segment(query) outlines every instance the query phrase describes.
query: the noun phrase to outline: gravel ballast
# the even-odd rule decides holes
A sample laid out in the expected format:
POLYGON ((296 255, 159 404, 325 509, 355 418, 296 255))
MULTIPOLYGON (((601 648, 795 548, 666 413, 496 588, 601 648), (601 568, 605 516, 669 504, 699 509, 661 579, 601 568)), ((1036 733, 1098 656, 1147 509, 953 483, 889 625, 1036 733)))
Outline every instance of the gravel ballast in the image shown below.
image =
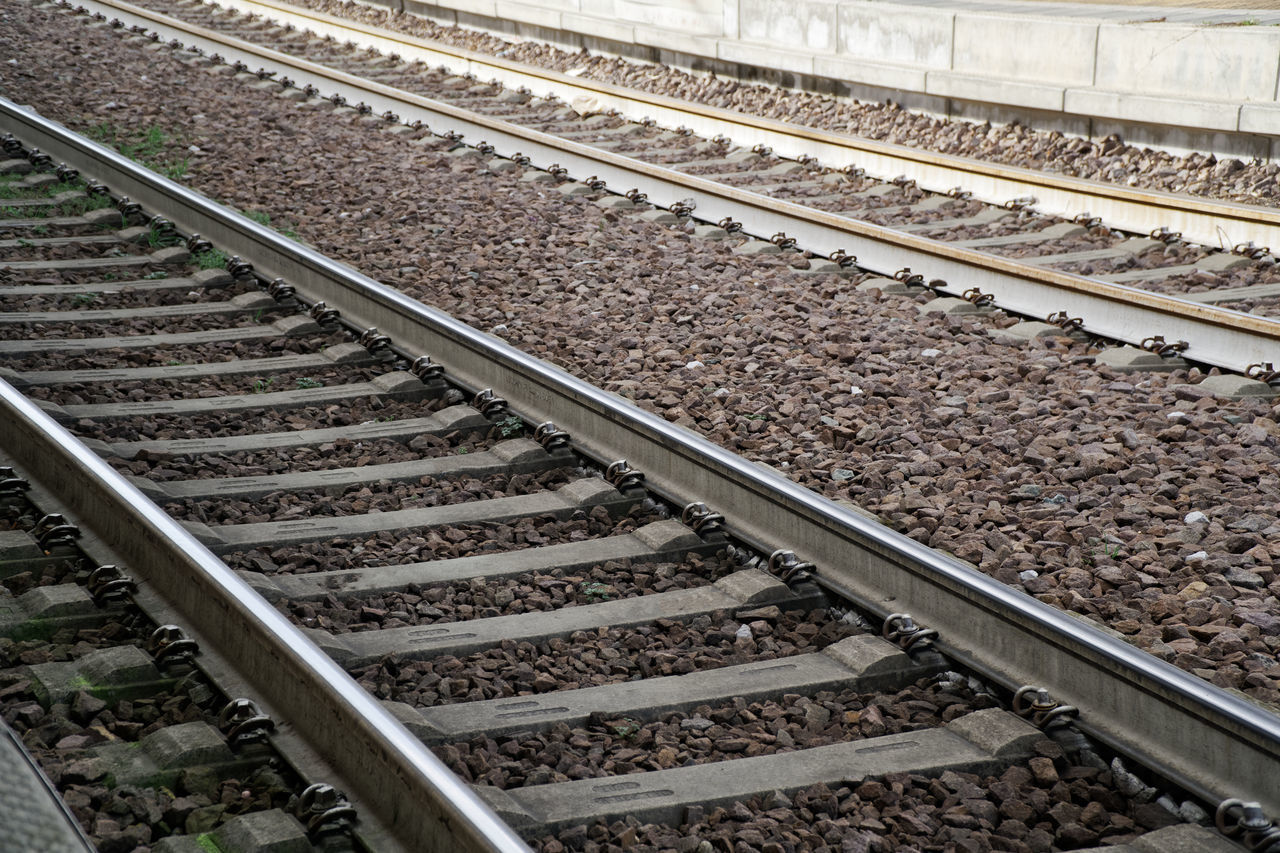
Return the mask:
POLYGON ((689 807, 680 827, 639 823, 635 818, 572 827, 540 842, 541 853, 562 853, 567 850, 661 849, 688 853, 747 852, 788 853, 801 850, 882 853, 911 850, 1008 851, 1027 853, 1122 843, 1144 832, 1170 825, 1177 819, 1160 804, 1127 801, 1111 788, 1116 773, 1089 767, 1059 767, 1061 751, 1053 741, 1041 741, 1041 755, 994 777, 948 771, 936 780, 911 774, 895 774, 853 786, 816 785, 790 796, 777 792, 726 808, 689 807))
POLYGON ((1130 186, 1164 190, 1267 206, 1280 205, 1280 164, 1243 161, 1193 153, 1183 156, 1127 144, 1116 134, 1092 141, 1052 131, 1036 131, 1019 124, 999 125, 945 119, 906 109, 892 102, 872 103, 784 89, 590 53, 565 51, 533 40, 510 42, 491 34, 434 23, 423 18, 349 0, 303 0, 295 5, 487 54, 580 77, 723 108, 915 148, 1130 186))
POLYGON ((762 660, 774 660, 821 649, 861 631, 832 617, 824 610, 779 612, 772 618, 772 633, 760 639, 737 639, 740 623, 726 610, 698 616, 686 623, 663 619, 635 628, 603 627, 538 642, 506 640, 498 647, 463 656, 441 655, 425 660, 404 660, 393 654, 352 674, 376 696, 423 707, 598 686, 646 678, 685 674, 762 660))
POLYGON ((173 688, 127 699, 103 700, 88 685, 65 701, 42 705, 33 686, 32 665, 75 660, 94 650, 141 644, 136 627, 127 627, 118 620, 104 617, 102 627, 61 630, 48 641, 0 639, 0 712, 59 791, 69 809, 101 853, 145 851, 165 836, 204 833, 243 813, 287 806, 300 786, 288 768, 269 761, 269 754, 247 760, 236 773, 196 764, 172 771, 169 783, 114 781, 114 764, 97 757, 99 749, 124 744, 137 748, 141 740, 167 727, 196 721, 216 725, 220 695, 200 673, 174 673, 173 688))
POLYGON ((523 574, 511 579, 477 578, 419 587, 413 585, 402 591, 363 598, 327 598, 318 602, 281 602, 279 606, 306 627, 318 627, 336 633, 436 624, 554 610, 705 586, 738 567, 728 560, 699 561, 693 565, 613 561, 571 572, 560 570, 523 574))
MULTIPOLYGON (((789 693, 778 699, 748 702, 740 697, 716 706, 702 705, 686 713, 672 713, 649 723, 629 717, 594 716, 586 725, 573 727, 561 723, 547 731, 489 738, 481 737, 436 748, 437 755, 466 781, 480 781, 503 788, 651 771, 817 747, 854 740, 935 727, 970 712, 995 705, 994 698, 962 688, 954 692, 938 689, 926 678, 915 686, 883 694, 862 694, 852 690, 818 692, 813 697, 789 693), (486 767, 478 780, 474 768, 486 767)), ((753 628, 758 635, 769 636, 773 627, 762 621, 753 628)))
POLYGON ((296 225, 303 239, 385 282, 788 475, 829 497, 852 499, 908 535, 978 564, 982 570, 1053 604, 1108 624, 1154 655, 1269 704, 1280 704, 1280 623, 1274 562, 1280 554, 1280 426, 1274 401, 1226 402, 1180 387, 1199 372, 1126 376, 1089 364, 1093 351, 1064 339, 1039 340, 1020 349, 992 342, 985 319, 920 317, 912 300, 857 292, 844 280, 800 278, 783 259, 734 257, 730 249, 498 176, 318 110, 294 109, 266 93, 239 88, 155 53, 139 53, 107 32, 76 29, 59 17, 14 5, 0 47, 16 64, 0 64, 4 94, 71 124, 166 128, 172 154, 191 157, 189 180, 207 194, 296 225), (95 81, 90 91, 46 84, 88 75, 95 81))
POLYGON ((571 519, 563 521, 545 517, 526 518, 507 524, 462 524, 443 529, 427 529, 397 533, 383 531, 363 539, 340 539, 280 547, 264 546, 254 550, 235 552, 225 557, 226 562, 234 568, 267 573, 305 573, 449 559, 582 541, 606 536, 628 534, 662 516, 640 506, 625 517, 614 519, 603 506, 576 512, 571 519))

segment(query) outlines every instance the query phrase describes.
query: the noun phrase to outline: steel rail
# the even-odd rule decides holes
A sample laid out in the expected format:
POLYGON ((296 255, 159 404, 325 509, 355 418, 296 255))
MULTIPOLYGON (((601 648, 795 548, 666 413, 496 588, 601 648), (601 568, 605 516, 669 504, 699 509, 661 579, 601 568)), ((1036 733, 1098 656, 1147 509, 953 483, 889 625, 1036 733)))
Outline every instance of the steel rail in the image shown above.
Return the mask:
POLYGON ((530 849, 463 783, 340 667, 212 553, 100 458, 6 382, 0 381, 0 424, 5 425, 0 445, 10 455, 23 460, 24 471, 52 488, 71 511, 126 560, 130 572, 156 589, 203 636, 214 640, 217 650, 285 716, 278 722, 296 731, 334 767, 407 849, 526 853, 530 849))
POLYGON ((165 39, 212 42, 227 61, 274 68, 302 85, 310 84, 369 105, 376 112, 393 111, 407 121, 419 118, 441 134, 450 131, 488 142, 507 154, 522 152, 545 164, 558 162, 578 177, 597 176, 618 190, 640 184, 652 202, 663 207, 694 197, 699 216, 710 221, 732 218, 760 237, 786 231, 804 248, 825 256, 842 249, 857 256, 859 266, 888 276, 905 267, 946 283, 938 289, 956 297, 974 288, 993 297, 997 305, 1018 314, 1040 317, 1057 310, 1082 319, 1087 330, 1096 335, 1137 345, 1152 335, 1189 343, 1183 357, 1242 373, 1252 364, 1280 361, 1280 320, 1235 311, 1026 264, 761 195, 478 114, 193 25, 116 0, 82 0, 87 8, 106 10, 127 25, 147 27, 165 39))
MULTIPOLYGON (((379 809, 382 822, 410 849, 528 853, 529 847, 421 743, 332 660, 204 546, 100 458, 6 382, 0 381, 0 444, 10 456, 23 460, 24 470, 56 492, 70 510, 125 559, 131 573, 150 584, 253 683, 285 717, 280 721, 296 731, 350 783, 363 801, 379 809)), ((226 218, 216 205, 124 158, 0 98, 5 129, 130 195, 155 211, 193 204, 226 218)))
POLYGON ((360 326, 376 326, 412 355, 430 355, 445 366, 452 378, 474 388, 491 388, 530 421, 552 420, 575 436, 576 448, 598 460, 629 459, 660 492, 699 499, 725 515, 730 528, 755 541, 785 543, 816 564, 819 577, 848 590, 864 606, 878 612, 909 607, 918 620, 941 631, 941 647, 994 673, 1005 685, 1043 684, 1060 700, 1080 707, 1083 727, 1211 799, 1234 797, 1257 800, 1273 813, 1280 812, 1280 717, 1251 702, 1206 683, 1086 623, 987 577, 969 566, 888 529, 666 421, 288 239, 166 179, 146 171, 9 102, 0 100, 0 111, 10 132, 171 219, 182 230, 199 232, 225 249, 253 259, 260 276, 285 278, 305 298, 340 307, 345 320, 360 326))
MULTIPOLYGON (((1161 191, 1134 188, 897 145, 751 115, 574 76, 402 34, 274 0, 217 0, 219 6, 283 21, 357 45, 470 72, 484 79, 495 79, 512 88, 525 87, 536 94, 563 98, 594 97, 604 109, 615 109, 633 122, 648 117, 667 127, 685 126, 708 138, 721 134, 746 147, 762 143, 785 157, 811 156, 828 165, 856 165, 883 181, 904 174, 923 188, 940 193, 958 185, 980 200, 998 204, 1017 197, 1035 196, 1037 210, 1068 218, 1084 213, 1098 216, 1109 226, 1144 233, 1163 226, 1182 233, 1187 240, 1227 249, 1244 242, 1280 249, 1280 209, 1161 191)), ((364 0, 368 5, 385 8, 387 4, 364 0)))

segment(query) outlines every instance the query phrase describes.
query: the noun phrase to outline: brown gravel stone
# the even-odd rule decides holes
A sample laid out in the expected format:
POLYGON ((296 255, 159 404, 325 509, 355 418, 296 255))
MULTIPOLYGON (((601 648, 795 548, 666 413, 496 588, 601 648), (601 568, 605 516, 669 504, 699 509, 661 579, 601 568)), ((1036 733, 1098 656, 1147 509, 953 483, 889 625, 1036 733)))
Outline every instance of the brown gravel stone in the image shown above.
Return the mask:
POLYGON ((1101 783, 1078 790, 1064 789, 1065 799, 1055 803, 1050 794, 1058 791, 1059 782, 1047 790, 1025 768, 1015 767, 1020 773, 1005 772, 1003 780, 950 771, 937 780, 902 773, 864 782, 853 788, 817 785, 788 796, 780 792, 719 808, 689 807, 680 826, 644 825, 633 819, 573 827, 535 840, 535 848, 543 851, 619 849, 625 839, 645 846, 637 849, 697 851, 823 850, 886 853, 899 850, 1045 851, 1124 842, 1133 836, 1139 814, 1152 824, 1167 825, 1172 816, 1161 805, 1134 803, 1116 794, 1105 771, 1094 771, 1101 783), (1022 816, 1016 819, 1001 818, 993 801, 999 798, 1022 816), (1112 800, 1116 812, 1099 811, 1098 799, 1112 800), (1085 814, 1094 826, 1083 824, 1085 814))
MULTIPOLYGON (((773 637, 763 638, 752 651, 739 648, 720 626, 732 624, 730 614, 721 612, 696 617, 687 624, 663 619, 631 629, 606 628, 576 632, 566 638, 555 637, 540 643, 504 641, 499 647, 460 658, 444 655, 421 661, 400 660, 395 654, 352 674, 378 698, 393 699, 415 705, 445 704, 615 683, 632 679, 687 673, 758 660, 770 660, 819 649, 858 632, 844 623, 833 621, 825 610, 807 612, 794 611, 784 614, 773 637), (801 634, 797 626, 817 627, 817 632, 801 634)), ((712 749, 710 738, 698 748, 712 749)))
MULTIPOLYGON (((700 706, 688 712, 668 714, 655 721, 594 717, 583 726, 558 725, 547 731, 495 738, 480 738, 436 748, 437 755, 465 780, 506 788, 649 771, 822 746, 872 736, 882 728, 890 734, 941 726, 944 707, 961 714, 994 705, 990 696, 936 685, 937 679, 923 679, 914 686, 889 694, 860 694, 853 691, 822 691, 811 697, 789 694, 775 701, 748 702, 740 698, 719 706, 700 706), (847 716, 843 708, 883 708, 882 724, 874 729, 860 724, 860 715, 847 716), (808 723, 816 706, 834 713, 827 724, 816 728, 808 723), (477 775, 477 764, 485 767, 484 775, 477 775)), ((952 773, 956 788, 969 797, 981 797, 982 791, 952 773)), ((974 813, 995 817, 995 805, 975 799, 974 813)), ((951 792, 944 787, 940 796, 947 798, 951 792)))
POLYGON ((1036 781, 1042 784, 1051 784, 1058 781, 1058 775, 1052 761, 1046 758, 1038 757, 1030 760, 1029 766, 1036 781))
MULTIPOLYGON (((742 566, 727 558, 704 559, 692 554, 685 564, 614 561, 570 573, 563 570, 520 575, 507 580, 479 579, 434 585, 424 588, 412 585, 403 591, 365 598, 328 598, 315 603, 281 601, 276 605, 306 627, 318 627, 335 633, 444 623, 558 609, 706 585, 742 566)), ((543 690, 535 678, 534 691, 543 690)))

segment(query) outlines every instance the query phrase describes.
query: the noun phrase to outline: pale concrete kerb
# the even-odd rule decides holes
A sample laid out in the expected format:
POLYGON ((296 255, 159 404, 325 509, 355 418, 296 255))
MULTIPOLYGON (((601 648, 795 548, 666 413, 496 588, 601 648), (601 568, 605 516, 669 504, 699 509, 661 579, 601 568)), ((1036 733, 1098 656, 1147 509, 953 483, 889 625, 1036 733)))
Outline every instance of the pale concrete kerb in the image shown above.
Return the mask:
POLYGON ((807 75, 814 73, 815 56, 799 49, 791 50, 768 46, 761 43, 727 39, 717 40, 717 57, 724 61, 752 65, 760 65, 774 69, 807 75))
POLYGON ((614 0, 613 9, 615 18, 647 27, 656 27, 675 32, 693 35, 720 36, 723 32, 723 13, 720 0, 680 0, 676 2, 645 2, 641 0, 614 0))
POLYGON ((1068 113, 1133 122, 1156 124, 1175 124, 1180 127, 1227 132, 1238 131, 1241 105, 1227 101, 1220 102, 1200 100, 1189 97, 1180 98, 1121 91, 1099 89, 1067 89, 1064 95, 1064 109, 1068 113))
POLYGON ((791 0, 785 3, 774 0, 737 0, 738 38, 757 42, 802 48, 810 52, 834 52, 838 46, 838 14, 841 4, 836 0, 791 0))
POLYGON ((955 19, 951 67, 953 71, 1012 81, 1049 83, 1059 88, 1072 85, 1086 86, 1093 85, 1098 26, 1095 22, 1023 15, 974 14, 958 12, 955 19), (1052 45, 1051 59, 1047 59, 1046 47, 1052 45))
MULTIPOLYGON (((552 8, 543 8, 523 3, 498 1, 494 3, 494 12, 499 18, 508 19, 518 19, 523 23, 557 31, 562 28, 562 21, 561 10, 552 8)), ((541 0, 545 5, 550 0, 541 0)))
POLYGON ((1238 122, 1239 132, 1269 135, 1280 135, 1280 104, 1272 103, 1248 103, 1241 105, 1238 122))
MULTIPOLYGON (((431 5, 437 5, 463 13, 486 17, 497 17, 495 0, 446 0, 442 2, 437 0, 431 5)), ((521 6, 529 5, 521 2, 521 6)))
POLYGON ((589 34, 596 38, 604 39, 626 44, 636 41, 634 26, 625 22, 614 20, 608 20, 588 15, 565 12, 561 16, 563 26, 567 31, 589 34))
POLYGON ((847 58, 842 55, 825 56, 816 54, 813 58, 813 68, 815 75, 837 80, 855 81, 863 85, 908 91, 924 92, 926 87, 926 70, 919 67, 847 58))
POLYGON ((951 68, 955 13, 935 8, 887 4, 844 3, 840 5, 838 20, 838 49, 840 53, 869 60, 934 68, 951 68))
POLYGON ((1098 65, 1093 85, 1104 90, 1128 91, 1205 101, 1272 101, 1276 99, 1280 29, 1267 27, 1202 27, 1170 25, 1103 24, 1098 31, 1098 65))
POLYGON ((973 101, 1021 107, 1054 112, 1063 111, 1065 91, 1061 86, 1045 83, 1030 82, 942 70, 932 70, 926 73, 926 90, 928 94, 973 101))
POLYGON ((636 25, 635 30, 635 43, 672 52, 686 56, 716 58, 718 50, 718 39, 713 36, 692 34, 684 32, 670 30, 664 27, 636 25))

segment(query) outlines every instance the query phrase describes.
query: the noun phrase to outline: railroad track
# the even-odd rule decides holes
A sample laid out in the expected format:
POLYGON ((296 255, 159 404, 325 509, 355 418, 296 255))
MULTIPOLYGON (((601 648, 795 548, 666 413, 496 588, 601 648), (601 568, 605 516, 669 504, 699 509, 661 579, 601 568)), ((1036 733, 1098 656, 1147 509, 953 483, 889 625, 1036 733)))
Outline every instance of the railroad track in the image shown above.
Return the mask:
MULTIPOLYGON (((435 65, 449 73, 464 75, 475 87, 457 86, 448 101, 461 96, 486 110, 484 86, 496 82, 506 89, 525 90, 534 97, 549 97, 566 104, 581 98, 596 99, 589 109, 672 128, 681 127, 706 141, 724 135, 741 148, 761 145, 792 161, 814 158, 833 168, 853 163, 884 181, 901 175, 936 193, 960 186, 973 198, 998 205, 1019 197, 1037 196, 1036 207, 1063 218, 1092 213, 1115 228, 1144 233, 1161 228, 1180 231, 1190 240, 1216 246, 1231 246, 1251 240, 1261 245, 1279 244, 1280 213, 1271 208, 1209 201, 1199 197, 1141 190, 992 164, 956 156, 942 155, 776 121, 759 119, 729 110, 701 107, 679 100, 540 69, 502 58, 416 38, 277 0, 231 0, 214 5, 191 3, 178 6, 182 13, 231 33, 236 17, 219 18, 214 9, 257 16, 259 31, 282 25, 350 46, 386 54, 408 49, 400 58, 435 65)), ((653 141, 659 130, 645 137, 626 125, 593 129, 614 131, 610 147, 631 151, 641 146, 621 146, 617 136, 637 136, 636 142, 653 141)), ((339 49, 332 57, 347 62, 352 57, 339 49)), ((501 112, 515 115, 509 107, 501 112)))
MULTIPOLYGON (((993 823, 967 787, 999 777, 1010 786, 1089 777, 1136 829, 1128 812, 1177 785, 1209 805, 1225 800, 1257 801, 1272 814, 1280 721, 1259 709, 462 325, 5 102, 10 153, 45 169, 63 160, 113 193, 59 186, 56 174, 12 181, 8 205, 63 214, 0 223, 14 234, 4 248, 4 449, 32 480, 57 485, 58 497, 141 581, 171 601, 206 647, 241 664, 243 676, 396 837, 455 849, 511 849, 519 845, 476 796, 389 718, 389 712, 471 782, 482 799, 530 839, 632 839, 649 823, 712 834, 729 821, 806 826, 826 814, 824 832, 869 831, 838 824, 844 803, 856 809, 896 796, 954 801, 961 828, 993 823), (1100 757, 1116 749, 1145 768, 1141 780, 1100 757), (122 470, 178 521, 123 484, 122 470), (246 593, 246 582, 277 603, 279 611, 246 593), (282 681, 307 685, 289 696, 275 692, 282 681)), ((1229 801, 1221 816, 1229 830, 1271 831, 1229 801)))
MULTIPOLYGON (((50 788, 65 795, 61 819, 40 790, 24 789, 6 751, 5 850, 80 851, 125 850, 160 842, 166 827, 176 835, 168 849, 250 850, 254 838, 295 847, 340 850, 403 850, 372 810, 352 804, 326 758, 303 739, 272 703, 282 692, 264 693, 245 679, 256 650, 218 646, 189 622, 183 608, 124 570, 121 555, 89 527, 80 527, 56 491, 23 476, 23 462, 0 451, 4 551, 0 559, 0 580, 6 588, 0 611, 0 642, 4 643, 5 735, 51 778, 50 788)), ((255 640, 264 641, 271 628, 259 625, 255 640)))
MULTIPOLYGON (((1269 245, 1278 244, 1276 210, 1127 188, 916 151, 683 103, 458 50, 280 3, 237 0, 221 10, 193 2, 148 9, 112 1, 82 7, 168 39, 198 44, 243 70, 290 81, 303 93, 338 98, 371 114, 427 123, 435 133, 475 142, 457 155, 478 154, 497 170, 523 169, 526 162, 577 179, 565 192, 640 191, 664 222, 695 210, 709 236, 721 223, 753 235, 741 252, 773 252, 797 246, 819 256, 813 270, 856 263, 886 279, 862 285, 893 291, 928 286, 945 299, 925 310, 963 313, 995 306, 1032 320, 1012 333, 1022 338, 1080 331, 1132 345, 1101 357, 1117 369, 1175 369, 1189 360, 1265 380, 1274 378, 1280 345, 1279 294, 1269 245), (557 99, 527 104, 533 94, 557 99)), ((1264 384, 1232 383, 1229 392, 1267 394, 1264 384)))

